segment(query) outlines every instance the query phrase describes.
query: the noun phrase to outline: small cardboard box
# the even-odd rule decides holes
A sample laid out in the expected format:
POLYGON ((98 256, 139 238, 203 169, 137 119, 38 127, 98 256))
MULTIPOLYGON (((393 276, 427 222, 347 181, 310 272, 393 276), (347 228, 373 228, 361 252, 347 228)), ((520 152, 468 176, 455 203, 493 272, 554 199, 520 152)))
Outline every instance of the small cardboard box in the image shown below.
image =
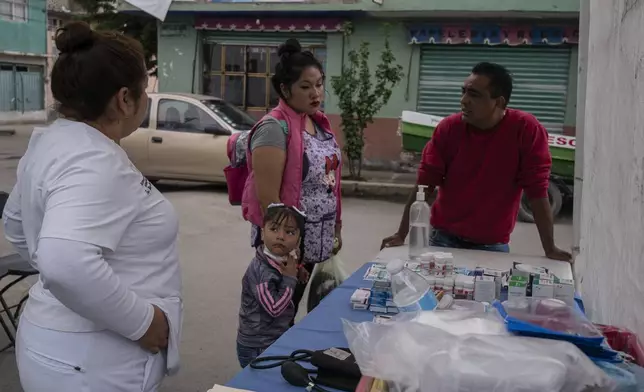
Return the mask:
POLYGON ((387 310, 386 306, 381 306, 372 304, 369 308, 370 311, 376 313, 387 313, 387 310))
POLYGON ((517 298, 526 297, 528 284, 529 282, 529 278, 524 276, 512 275, 508 283, 508 298, 517 298))
POLYGON ((492 303, 496 298, 496 291, 497 285, 494 277, 488 276, 477 276, 475 281, 474 298, 475 301, 492 303))
POLYGON ((508 277, 510 270, 503 270, 487 268, 484 268, 484 276, 493 276, 496 283, 495 298, 498 299, 501 297, 501 293, 503 286, 504 279, 508 277))
POLYGON ((369 289, 364 288, 360 288, 355 291, 354 292, 351 297, 351 302, 354 303, 360 303, 358 304, 368 303, 369 299, 371 295, 371 290, 369 289))
POLYGON ((538 284, 534 284, 532 288, 532 298, 554 298, 554 286, 550 280, 541 280, 538 284))
POLYGON ((558 299, 564 302, 570 306, 574 306, 575 297, 574 299, 575 291, 574 282, 569 279, 559 279, 559 282, 554 285, 554 298, 558 299))

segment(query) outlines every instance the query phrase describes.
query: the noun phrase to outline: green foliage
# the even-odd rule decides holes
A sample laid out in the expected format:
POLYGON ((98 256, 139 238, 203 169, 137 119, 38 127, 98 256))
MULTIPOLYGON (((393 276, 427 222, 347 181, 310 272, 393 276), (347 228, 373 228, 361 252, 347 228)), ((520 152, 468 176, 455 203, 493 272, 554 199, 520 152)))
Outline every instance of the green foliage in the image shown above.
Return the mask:
POLYGON ((155 70, 156 66, 157 42, 157 20, 149 15, 122 13, 117 13, 117 2, 112 0, 73 0, 87 12, 85 15, 80 15, 78 18, 87 22, 97 30, 114 30, 136 39, 142 44, 148 70, 155 70))
MULTIPOLYGON (((348 159, 351 178, 360 179, 364 146, 364 131, 368 125, 373 122, 373 118, 389 100, 392 94, 392 89, 404 78, 403 67, 397 64, 389 43, 389 29, 385 24, 384 33, 384 47, 380 55, 380 61, 373 76, 369 66, 369 42, 361 42, 359 48, 350 50, 340 76, 332 77, 331 83, 335 94, 338 98, 343 131, 346 139, 344 149, 348 159)), ((351 25, 346 24, 344 29, 345 39, 349 38, 353 31, 351 25)))

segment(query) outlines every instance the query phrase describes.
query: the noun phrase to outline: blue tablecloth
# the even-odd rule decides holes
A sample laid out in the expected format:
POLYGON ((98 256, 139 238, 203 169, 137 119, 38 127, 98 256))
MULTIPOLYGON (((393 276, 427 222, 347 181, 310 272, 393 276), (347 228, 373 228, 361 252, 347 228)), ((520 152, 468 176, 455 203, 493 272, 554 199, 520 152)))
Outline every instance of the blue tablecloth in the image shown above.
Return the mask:
MULTIPOLYGON (((367 263, 347 279, 341 286, 336 289, 311 313, 289 330, 268 349, 262 356, 287 355, 298 349, 319 350, 331 347, 347 347, 348 343, 343 333, 341 320, 345 319, 357 322, 371 321, 374 315, 368 311, 359 311, 353 310, 350 304, 350 297, 357 288, 364 287, 371 287, 372 282, 366 282, 363 278, 367 270, 372 263, 367 263)), ((262 370, 245 369, 238 373, 226 386, 258 392, 302 392, 302 387, 293 387, 282 378, 279 367, 274 369, 262 370)), ((635 375, 638 382, 637 392, 644 392, 644 369, 633 365, 627 368, 635 375)))
MULTIPOLYGON (((334 290, 308 315, 287 332, 262 354, 262 356, 287 355, 298 349, 319 350, 331 347, 347 347, 348 345, 342 329, 342 319, 360 322, 373 320, 373 314, 367 310, 357 311, 352 309, 349 298, 358 287, 371 287, 371 282, 366 282, 363 278, 368 268, 373 263, 367 263, 352 275, 339 287, 334 290)), ((226 386, 258 392, 302 392, 302 387, 294 387, 287 383, 281 376, 279 368, 264 370, 256 370, 247 368, 238 373, 226 386)))

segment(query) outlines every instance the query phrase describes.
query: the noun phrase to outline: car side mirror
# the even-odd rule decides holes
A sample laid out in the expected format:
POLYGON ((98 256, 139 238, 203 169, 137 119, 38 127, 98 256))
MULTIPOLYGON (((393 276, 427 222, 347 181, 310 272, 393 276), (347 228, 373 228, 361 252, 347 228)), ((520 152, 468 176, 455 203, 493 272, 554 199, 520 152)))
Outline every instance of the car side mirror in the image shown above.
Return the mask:
POLYGON ((204 130, 206 134, 211 134, 217 136, 226 136, 231 135, 229 131, 221 127, 217 126, 206 126, 204 130))

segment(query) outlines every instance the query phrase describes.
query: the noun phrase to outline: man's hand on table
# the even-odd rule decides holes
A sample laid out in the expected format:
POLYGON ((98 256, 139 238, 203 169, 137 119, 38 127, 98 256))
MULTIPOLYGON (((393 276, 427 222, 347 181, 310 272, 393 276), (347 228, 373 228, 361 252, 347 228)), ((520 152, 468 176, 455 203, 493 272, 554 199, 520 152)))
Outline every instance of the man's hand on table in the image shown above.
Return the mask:
POLYGON ((396 247, 401 246, 405 244, 405 240, 404 236, 401 235, 397 233, 393 235, 386 238, 382 241, 380 250, 385 249, 383 248, 396 247))
POLYGON ((547 249, 545 252, 547 258, 555 260, 564 261, 572 263, 572 257, 571 253, 558 248, 558 247, 554 246, 550 249, 547 249))

